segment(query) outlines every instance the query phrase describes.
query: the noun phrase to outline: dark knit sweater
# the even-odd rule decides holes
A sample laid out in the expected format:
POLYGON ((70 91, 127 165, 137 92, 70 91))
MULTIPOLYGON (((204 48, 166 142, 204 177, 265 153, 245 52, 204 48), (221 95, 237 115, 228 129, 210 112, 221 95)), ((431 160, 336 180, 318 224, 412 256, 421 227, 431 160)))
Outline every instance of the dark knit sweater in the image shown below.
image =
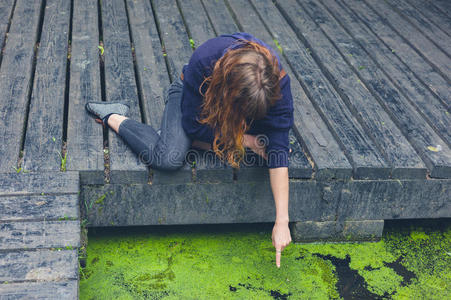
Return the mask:
MULTIPOLYGON (((257 42, 272 51, 279 61, 279 66, 281 69, 280 59, 275 51, 265 43, 258 39, 247 33, 236 33, 229 35, 222 35, 218 37, 210 39, 198 47, 194 52, 188 64, 183 67, 184 83, 182 101, 181 107, 182 111, 182 125, 186 133, 191 139, 206 142, 212 145, 214 138, 214 131, 210 126, 197 122, 200 116, 201 106, 203 98, 199 92, 199 88, 205 77, 210 76, 216 61, 225 54, 227 50, 239 47, 236 39, 243 39, 257 42)), ((293 103, 290 85, 290 79, 288 75, 285 75, 280 82, 282 97, 275 105, 270 108, 266 116, 262 119, 253 121, 250 128, 246 133, 255 135, 260 134, 266 134, 268 143, 266 147, 266 152, 268 156, 267 168, 288 167, 289 140, 288 133, 293 124, 293 103)), ((207 86, 205 83, 201 91, 205 93, 207 86)))

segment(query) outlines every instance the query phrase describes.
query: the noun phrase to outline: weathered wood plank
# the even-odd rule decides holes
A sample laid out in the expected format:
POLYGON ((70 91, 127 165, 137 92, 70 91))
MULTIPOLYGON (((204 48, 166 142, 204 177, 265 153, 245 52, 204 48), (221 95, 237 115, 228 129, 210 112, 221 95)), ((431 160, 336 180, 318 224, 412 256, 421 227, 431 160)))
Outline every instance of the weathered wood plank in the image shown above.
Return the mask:
MULTIPOLYGON (((321 179, 330 178, 350 178, 352 172, 352 168, 343 152, 314 107, 308 98, 300 84, 296 79, 290 66, 283 55, 281 55, 282 63, 284 69, 291 78, 291 88, 294 106, 294 130, 300 138, 303 150, 308 152, 313 162, 315 171, 315 178, 321 179)), ((273 45, 274 49, 278 48, 275 42, 265 30, 260 30, 265 26, 258 18, 241 18, 240 23, 244 30, 251 33, 259 31, 259 37, 269 45, 273 45)), ((239 30, 230 13, 226 13, 226 17, 212 21, 214 26, 220 25, 226 33, 234 32, 239 30)), ((223 9, 227 9, 222 1, 214 2, 206 1, 207 12, 211 16, 219 16, 224 15, 223 9), (215 2, 215 5, 210 4, 215 2)))
POLYGON ((78 219, 79 217, 78 195, 74 194, 69 194, 67 195, 32 195, 10 196, 0 197, 0 221, 34 220, 56 220, 60 218, 65 218, 78 219))
POLYGON ((65 98, 65 89, 70 18, 70 1, 47 1, 44 14, 44 18, 38 54, 28 117, 28 123, 24 146, 23 169, 37 171, 60 171, 62 158, 61 154, 63 134, 63 125, 65 98))
POLYGON ((78 193, 79 187, 79 177, 77 172, 72 172, 53 172, 31 173, 14 173, 0 174, 0 196, 16 195, 39 194, 43 193, 47 194, 58 193, 78 193))
POLYGON ((194 43, 194 48, 202 44, 212 37, 213 39, 216 35, 200 0, 187 0, 183 1, 179 1, 181 12, 188 31, 194 43))
POLYGON ((166 1, 160 0, 155 0, 153 3, 153 8, 157 17, 157 23, 159 27, 162 43, 167 54, 166 58, 169 68, 170 77, 172 82, 179 77, 183 67, 183 65, 188 63, 191 56, 192 52, 188 35, 182 19, 176 4, 175 0, 166 1))
POLYGON ((30 282, 16 283, 0 284, 0 298, 13 299, 28 299, 32 298, 61 300, 78 299, 78 280, 69 280, 71 281, 55 282, 30 282))
POLYGON ((406 0, 409 4, 415 7, 419 13, 423 14, 429 21, 429 22, 433 23, 445 33, 449 36, 451 36, 451 25, 450 18, 447 16, 440 10, 435 6, 430 4, 428 1, 420 0, 406 0))
POLYGON ((272 3, 254 1, 253 3, 263 20, 271 20, 268 28, 274 38, 278 40, 288 61, 297 77, 303 85, 304 89, 334 136, 339 143, 341 148, 344 149, 348 159, 353 165, 353 174, 355 178, 388 178, 390 171, 382 156, 378 151, 375 144, 365 133, 362 127, 351 113, 338 93, 332 86, 310 54, 309 50, 298 39, 288 23, 281 15, 272 3))
POLYGON ((365 6, 362 1, 340 1, 339 3, 344 7, 353 12, 358 19, 375 35, 389 48, 391 49, 393 54, 399 58, 405 65, 409 69, 434 93, 441 98, 442 102, 446 104, 449 108, 451 104, 451 90, 449 87, 449 82, 440 74, 435 70, 396 33, 385 23, 383 19, 372 10, 365 6))
MULTIPOLYGON (((166 55, 167 53, 166 60, 168 64, 170 77, 172 82, 180 76, 183 66, 189 62, 192 52, 188 35, 180 13, 176 3, 176 1, 157 1, 159 0, 153 2, 153 8, 155 11, 162 41, 166 55)), ((152 182, 159 183, 169 183, 167 179, 168 172, 163 171, 153 170, 154 174, 152 182)), ((179 173, 178 180, 185 178, 191 178, 191 166, 186 164, 176 173, 179 173)))
POLYGON ((433 5, 440 9, 443 12, 449 17, 451 18, 451 6, 448 0, 428 0, 426 1, 429 5, 433 5))
MULTIPOLYGON (((245 156, 243 160, 240 165, 240 168, 235 171, 236 177, 237 182, 267 182, 270 180, 268 168, 265 167, 265 163, 263 158, 255 153, 251 149, 246 148, 245 156)), ((270 183, 263 183, 266 184, 270 183)))
MULTIPOLYGON (((103 208, 99 214, 96 203, 88 214, 89 226, 128 226, 132 225, 185 224, 232 223, 273 222, 275 217, 274 201, 269 184, 259 181, 250 182, 238 181, 229 183, 198 183, 190 185, 136 185, 132 186, 120 185, 85 186, 83 192, 83 198, 94 199, 101 194, 113 192, 113 197, 104 200, 103 208), (167 201, 169 195, 171 201, 167 201)), ((290 220, 296 220, 296 216, 314 217, 320 213, 326 219, 333 219, 333 205, 327 206, 319 199, 320 187, 315 181, 309 181, 290 182, 290 220), (323 207, 320 212, 319 206, 323 207)), ((267 174, 267 170, 262 170, 267 174)))
POLYGON ((444 52, 438 48, 422 34, 406 21, 399 17, 384 1, 372 0, 368 0, 364 2, 370 7, 389 24, 391 28, 401 36, 408 43, 437 70, 443 74, 449 81, 451 77, 451 58, 444 52))
POLYGON ((293 127, 290 131, 289 137, 290 149, 291 151, 289 155, 289 178, 298 179, 307 179, 312 178, 314 167, 308 159, 305 153, 306 152, 303 147, 299 141, 300 139, 296 135, 293 127))
POLYGON ((53 281, 64 281, 72 279, 78 279, 78 254, 76 250, 46 250, 26 251, 0 252, 0 282, 8 281, 8 284, 0 284, 0 295, 2 295, 2 288, 16 281, 42 281, 46 282, 53 281))
MULTIPOLYGON (((145 184, 133 185, 123 185, 83 186, 82 199, 95 199, 103 194, 112 194, 102 204, 103 209, 99 212, 95 203, 87 218, 92 226, 118 226, 176 224, 274 222, 275 214, 274 200, 269 185, 259 181, 210 184, 152 185, 145 184), (169 196, 172 201, 167 201, 169 196)), ((354 219, 432 218, 449 217, 451 210, 449 199, 451 187, 449 179, 425 180, 335 180, 331 181, 299 180, 290 180, 290 221, 333 221, 337 218, 346 220, 347 216, 354 219), (359 213, 364 212, 364 218, 359 213)))
POLYGON ((92 117, 86 112, 84 107, 87 102, 92 101, 102 101, 101 90, 99 56, 99 38, 97 1, 93 0, 73 1, 73 11, 70 76, 69 99, 67 133, 67 170, 80 171, 82 177, 91 173, 90 183, 103 183, 104 179, 104 163, 102 126, 100 126, 94 122, 92 117))
MULTIPOLYGON (((127 7, 130 24, 131 34, 135 50, 135 55, 138 79, 138 87, 141 92, 143 106, 144 120, 156 130, 160 129, 163 114, 165 106, 165 92, 170 84, 170 82, 163 51, 152 9, 150 1, 146 2, 127 1, 127 7)), ((192 175, 190 166, 185 166, 176 172, 168 172, 156 169, 152 169, 152 184, 158 184, 190 182, 192 175)))
POLYGON ((387 159, 393 168, 393 176, 404 178, 425 178, 425 167, 412 147, 413 146, 425 162, 429 169, 432 177, 446 178, 451 175, 451 152, 446 144, 435 132, 415 109, 406 98, 393 84, 391 79, 384 74, 379 66, 369 59, 367 54, 328 14, 324 13, 324 8, 320 7, 311 1, 303 1, 302 10, 297 9, 295 14, 291 14, 303 19, 304 34, 323 59, 329 62, 324 67, 331 70, 332 76, 342 73, 336 80, 337 84, 346 92, 351 89, 354 93, 360 88, 363 96, 349 94, 349 100, 355 108, 353 113, 358 116, 362 115, 362 121, 368 128, 368 134, 373 135, 375 143, 380 144, 380 149, 386 153, 387 159), (351 77, 345 73, 348 67, 344 61, 353 66, 355 73, 359 74, 366 88, 354 81, 346 79, 351 77), (316 27, 305 12, 306 9, 321 28, 326 36, 316 29, 310 32, 310 28, 316 27), (435 152, 427 149, 433 145, 441 145, 442 150, 435 152), (373 99, 369 91, 373 94, 383 109, 373 99), (334 46, 328 41, 334 39, 334 46), (315 35, 314 31, 318 31, 315 35))
MULTIPOLYGON (((14 4, 14 0, 5 0, 0 3, 0 48, 2 48, 7 37, 7 30, 8 24, 13 13, 14 4)), ((2 53, 0 53, 0 63, 1 61, 1 57, 2 53)))
POLYGON ((342 220, 362 220, 428 218, 448 218, 451 214, 451 202, 449 201, 451 193, 451 185, 449 180, 426 180, 422 181, 412 180, 404 181, 364 181, 346 182, 339 188, 341 200, 337 207, 337 216, 342 220))
POLYGON ((443 32, 434 24, 424 17, 413 7, 404 1, 400 1, 386 0, 386 1, 397 13, 403 17, 428 39, 439 48, 449 57, 451 53, 451 41, 450 37, 443 32))
MULTIPOLYGON (((233 180, 234 176, 233 171, 228 163, 221 162, 219 158, 215 155, 213 151, 200 151, 199 154, 202 155, 202 159, 196 159, 196 182, 202 183, 213 182, 228 182, 233 180)), ((203 1, 202 3, 206 9, 206 14, 210 19, 211 26, 216 35, 227 34, 240 31, 238 27, 235 23, 228 9, 223 1, 203 1)), ((242 162, 241 170, 236 170, 236 180, 245 180, 250 178, 254 179, 261 178, 267 181, 268 171, 254 164, 253 167, 244 166, 242 162)), ((257 158, 259 158, 248 149, 244 158, 244 162, 257 158)), ((192 34, 195 40, 202 39, 202 31, 193 30, 192 34)), ((195 26, 196 22, 192 20, 187 22, 188 27, 195 26)), ((211 30, 208 29, 209 34, 211 35, 211 30)))
POLYGON ((201 0, 204 6, 211 21, 211 23, 217 35, 228 34, 240 31, 239 30, 238 27, 234 22, 230 13, 225 4, 223 0, 214 1, 206 0, 201 0))
POLYGON ((386 24, 380 16, 366 6, 361 1, 349 2, 340 1, 339 3, 351 10, 370 31, 382 40, 383 43, 392 50, 394 55, 398 57, 422 82, 446 104, 449 109, 451 102, 451 90, 449 87, 449 81, 435 70, 395 32, 386 24))
POLYGON ((0 223, 0 250, 19 249, 48 248, 80 247, 80 223, 77 219, 76 221, 41 221, 19 222, 8 222, 0 223))
POLYGON ((127 5, 128 13, 135 52, 136 62, 141 94, 143 104, 144 118, 147 123, 157 130, 159 129, 165 104, 164 101, 164 88, 170 84, 162 48, 151 6, 150 1, 135 1, 127 0, 127 5))
POLYGON ((195 178, 194 178, 197 183, 212 182, 233 182, 233 170, 228 163, 223 163, 217 155, 211 150, 207 151, 195 149, 191 149, 187 154, 187 164, 188 164, 195 168, 195 178))
POLYGON ((414 73, 403 64, 396 55, 369 31, 365 29, 357 19, 346 7, 339 5, 339 2, 327 0, 323 2, 325 7, 352 37, 374 60, 389 77, 396 86, 416 108, 428 122, 444 140, 449 146, 451 139, 451 133, 448 131, 451 126, 451 119, 446 107, 440 102, 438 98, 419 81, 414 73))
MULTIPOLYGON (((130 117, 141 122, 141 115, 133 64, 132 51, 132 47, 129 34, 128 21, 125 9, 125 4, 123 0, 116 0, 112 1, 103 1, 101 7, 102 15, 104 53, 105 75, 105 89, 106 101, 120 101, 126 103, 130 106, 130 117)), ((114 131, 109 130, 110 170, 110 183, 127 182, 147 182, 148 176, 147 168, 124 142, 120 138, 114 131)))
MULTIPOLYGON (((215 37, 215 33, 213 28, 204 9, 200 0, 190 0, 188 1, 181 1, 179 2, 183 18, 185 22, 187 31, 190 33, 190 36, 194 43, 192 49, 202 44, 208 40, 215 37)), ((203 182, 205 181, 210 182, 220 181, 227 182, 233 180, 233 170, 228 163, 222 163, 219 158, 215 157, 214 151, 197 151, 194 149, 191 153, 195 154, 195 162, 194 166, 196 170, 196 182, 203 182)))
POLYGON ((41 5, 41 1, 25 0, 18 0, 8 35, 8 40, 4 49, 0 73, 0 112, 0 136, 2 136, 2 142, 0 145, 0 172, 11 172, 17 163, 21 146, 21 140, 24 133, 24 123, 26 115, 28 99, 28 89, 32 82, 32 64, 34 53, 34 47, 37 39, 38 27, 41 5))
MULTIPOLYGON (((372 60, 368 59, 366 52, 342 29, 333 21, 331 16, 325 13, 323 8, 310 1, 304 1, 302 7, 289 1, 285 1, 280 5, 287 14, 297 30, 303 29, 303 36, 322 60, 323 67, 335 81, 338 88, 343 93, 347 103, 353 113, 365 127, 367 134, 372 137, 375 143, 379 145, 380 151, 385 154, 386 159, 392 169, 392 176, 396 178, 426 178, 426 168, 414 149, 392 119, 399 119, 397 125, 404 120, 403 127, 411 129, 417 127, 415 123, 423 121, 421 117, 399 93, 393 86, 391 82, 372 60), (388 107, 393 108, 389 103, 397 104, 396 109, 392 109, 390 116, 386 111, 388 107)), ((444 143, 426 123, 421 129, 426 131, 426 134, 433 134, 437 138, 436 142, 444 143)), ((424 138, 419 129, 415 134, 412 139, 424 138)))

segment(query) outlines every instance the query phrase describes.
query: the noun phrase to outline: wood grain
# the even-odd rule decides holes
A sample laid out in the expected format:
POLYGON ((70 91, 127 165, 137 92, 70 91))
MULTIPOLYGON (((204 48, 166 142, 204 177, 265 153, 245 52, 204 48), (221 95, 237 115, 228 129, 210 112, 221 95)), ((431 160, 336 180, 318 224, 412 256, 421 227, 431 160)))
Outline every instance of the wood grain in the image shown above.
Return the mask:
POLYGON ((0 73, 0 113, 0 135, 2 138, 2 143, 0 143, 0 172, 12 172, 17 164, 21 147, 21 141, 24 134, 28 100, 28 94, 29 86, 32 85, 32 79, 34 48, 37 41, 38 27, 41 5, 41 1, 28 0, 18 0, 16 6, 14 15, 8 35, 8 39, 4 49, 0 73))
POLYGON ((89 183, 103 183, 104 179, 104 162, 102 126, 94 122, 93 117, 88 114, 84 107, 87 102, 92 101, 102 101, 101 91, 99 55, 99 38, 97 1, 93 0, 73 1, 73 11, 70 76, 68 117, 67 132, 67 170, 79 171, 82 177, 92 174, 89 183))
POLYGON ((62 163, 61 153, 62 149, 64 109, 65 101, 65 83, 66 79, 70 14, 70 1, 48 1, 45 8, 43 24, 38 54, 28 117, 28 123, 24 146, 23 169, 34 171, 56 171, 60 170, 62 163))

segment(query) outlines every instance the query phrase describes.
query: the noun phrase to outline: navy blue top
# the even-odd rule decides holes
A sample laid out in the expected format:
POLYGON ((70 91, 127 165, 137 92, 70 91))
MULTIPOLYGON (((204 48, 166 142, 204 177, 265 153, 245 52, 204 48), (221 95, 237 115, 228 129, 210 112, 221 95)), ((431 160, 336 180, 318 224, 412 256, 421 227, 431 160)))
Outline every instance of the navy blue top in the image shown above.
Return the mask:
MULTIPOLYGON (((191 139, 205 142, 212 144, 214 140, 214 130, 206 124, 201 124, 197 121, 200 117, 201 105, 203 102, 203 97, 199 92, 199 88, 204 79, 212 74, 215 62, 225 54, 227 50, 240 47, 241 43, 237 43, 237 39, 244 39, 258 43, 269 49, 277 58, 281 69, 280 59, 275 51, 262 41, 247 33, 242 32, 229 35, 223 35, 208 40, 197 48, 193 53, 188 64, 183 67, 184 81, 183 93, 181 106, 182 112, 182 126, 187 134, 191 139)), ((268 111, 266 115, 263 119, 253 121, 249 129, 246 133, 255 135, 260 134, 266 135, 267 139, 266 151, 268 158, 266 163, 268 168, 288 167, 289 139, 289 131, 293 124, 293 103, 290 85, 290 79, 288 75, 285 75, 280 82, 282 98, 275 103, 268 111)), ((202 88, 202 93, 206 93, 207 83, 202 88)))

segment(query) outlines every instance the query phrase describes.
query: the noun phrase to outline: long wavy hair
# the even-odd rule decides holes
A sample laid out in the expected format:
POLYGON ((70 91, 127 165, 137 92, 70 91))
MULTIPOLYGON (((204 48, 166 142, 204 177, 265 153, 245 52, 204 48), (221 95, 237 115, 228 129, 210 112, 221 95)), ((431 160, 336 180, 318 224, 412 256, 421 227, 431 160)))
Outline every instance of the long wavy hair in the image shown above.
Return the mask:
POLYGON ((238 168, 245 155, 243 144, 244 134, 250 126, 254 120, 258 120, 264 118, 270 108, 281 96, 279 80, 280 74, 279 65, 276 58, 269 49, 257 43, 244 40, 238 40, 243 45, 236 49, 229 49, 214 65, 212 75, 205 78, 199 88, 199 92, 204 96, 204 101, 201 107, 200 124, 207 124, 215 130, 215 136, 213 144, 213 150, 222 161, 226 160, 233 168, 238 168), (203 84, 209 84, 205 94, 201 93, 203 84))

